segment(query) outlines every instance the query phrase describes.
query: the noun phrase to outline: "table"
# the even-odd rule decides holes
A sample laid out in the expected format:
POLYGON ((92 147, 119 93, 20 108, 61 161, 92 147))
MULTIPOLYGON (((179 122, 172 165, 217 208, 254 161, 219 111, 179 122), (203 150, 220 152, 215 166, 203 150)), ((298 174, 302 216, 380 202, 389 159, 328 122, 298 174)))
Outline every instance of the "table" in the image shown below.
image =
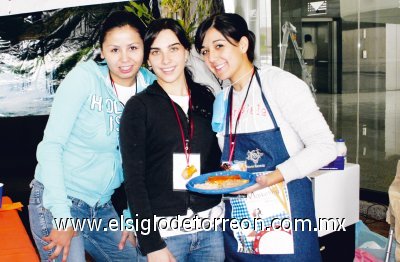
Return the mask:
POLYGON ((324 261, 353 261, 355 253, 355 225, 359 220, 359 212, 360 166, 356 164, 346 164, 345 170, 321 170, 313 173, 310 177, 312 181, 317 221, 319 219, 339 219, 341 224, 340 231, 337 231, 339 224, 336 223, 335 227, 320 227, 318 233, 322 259, 324 261), (347 230, 343 231, 342 225, 347 230))
MULTIPOLYGON (((360 174, 360 166, 357 164, 349 164, 351 163, 345 165, 345 170, 320 170, 315 172, 309 176, 313 183, 313 190, 317 221, 327 219, 339 219, 344 226, 347 227, 356 223, 359 221, 359 208, 360 174)), ((335 227, 320 227, 318 233, 319 237, 329 234, 335 231, 335 227)))
MULTIPOLYGON (((34 262, 39 261, 38 256, 27 233, 21 220, 18 214, 17 210, 9 210, 7 211, 0 211, 0 261, 27 262, 34 262)), ((8 204, 13 203, 9 197, 3 197, 3 204, 8 204)))

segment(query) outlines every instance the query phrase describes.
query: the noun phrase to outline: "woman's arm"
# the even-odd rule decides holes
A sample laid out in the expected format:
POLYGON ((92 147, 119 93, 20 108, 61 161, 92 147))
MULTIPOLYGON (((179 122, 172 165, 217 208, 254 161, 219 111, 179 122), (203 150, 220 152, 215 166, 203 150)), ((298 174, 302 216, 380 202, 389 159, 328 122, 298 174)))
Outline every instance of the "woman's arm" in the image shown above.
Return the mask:
POLYGON ((69 252, 70 244, 72 237, 76 235, 71 225, 70 201, 67 197, 64 181, 64 173, 63 156, 64 148, 67 143, 78 115, 89 94, 89 90, 88 86, 92 85, 92 80, 85 71, 78 67, 70 72, 61 84, 57 91, 52 107, 48 122, 44 132, 44 137, 42 141, 38 146, 37 151, 38 169, 40 182, 44 185, 43 200, 43 206, 51 212, 54 219, 59 222, 63 219, 67 219, 66 228, 56 228, 55 221, 52 221, 54 226, 49 235, 42 239, 49 243, 44 247, 46 251, 55 248, 55 250, 49 259, 54 259, 62 254, 62 260, 66 262, 69 252), (85 79, 85 85, 82 85, 82 79, 85 79))
POLYGON ((93 79, 80 67, 76 67, 66 77, 57 90, 48 121, 44 133, 44 137, 42 141, 38 146, 37 151, 38 169, 40 182, 44 185, 43 202, 44 207, 50 210, 55 219, 66 218, 71 218, 70 209, 71 202, 67 197, 64 180, 63 152, 82 107, 88 97, 90 89, 88 86, 93 85, 93 79), (82 79, 86 82, 82 85, 82 79))
POLYGON ((128 101, 121 118, 120 131, 120 144, 122 157, 124 177, 124 182, 128 203, 130 209, 138 231, 136 232, 141 250, 144 255, 165 248, 166 246, 159 233, 155 228, 155 223, 147 189, 150 185, 146 185, 146 108, 139 98, 135 96, 128 101))
POLYGON ((333 136, 310 91, 308 86, 304 82, 288 72, 279 71, 270 82, 263 84, 263 93, 273 92, 270 97, 277 106, 284 119, 294 131, 297 137, 290 138, 292 142, 299 138, 304 145, 304 148, 282 163, 278 165, 275 171, 264 176, 257 177, 257 184, 235 193, 236 194, 247 194, 283 181, 287 183, 295 179, 300 179, 306 176, 325 165, 334 160, 336 156, 336 147, 333 136))
POLYGON ((273 99, 277 105, 284 119, 296 133, 297 137, 291 139, 295 140, 299 138, 305 147, 299 151, 284 162, 277 166, 284 179, 287 183, 295 179, 300 179, 306 176, 325 165, 334 160, 336 156, 336 146, 333 139, 334 137, 330 129, 318 107, 306 83, 295 76, 282 70, 276 77, 277 84, 272 93, 273 99))

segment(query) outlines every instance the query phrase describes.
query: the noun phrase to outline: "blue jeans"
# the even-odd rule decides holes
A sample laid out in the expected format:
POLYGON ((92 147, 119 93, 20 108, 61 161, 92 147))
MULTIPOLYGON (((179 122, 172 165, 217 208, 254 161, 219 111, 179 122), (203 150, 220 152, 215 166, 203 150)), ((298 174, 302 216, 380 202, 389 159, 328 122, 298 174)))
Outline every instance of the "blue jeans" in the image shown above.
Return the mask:
MULTIPOLYGON (((85 261, 85 250, 96 261, 136 261, 137 257, 137 253, 136 248, 131 245, 128 240, 123 250, 117 249, 121 238, 121 231, 114 231, 110 230, 104 231, 103 228, 107 228, 107 224, 110 219, 118 219, 118 215, 110 201, 103 205, 91 207, 81 200, 75 198, 69 197, 72 202, 71 211, 72 218, 78 219, 89 218, 89 221, 94 219, 102 221, 99 231, 94 230, 90 230, 86 224, 82 231, 78 231, 78 236, 72 238, 71 245, 68 257, 68 261, 75 262, 85 261)), ((42 202, 43 191, 44 187, 39 181, 33 180, 31 184, 32 188, 28 207, 29 213, 31 231, 42 261, 49 261, 49 257, 55 250, 44 251, 43 247, 49 244, 41 238, 49 235, 53 227, 52 222, 53 218, 51 212, 43 207, 42 202)), ((57 261, 62 261, 62 251, 56 260, 57 261)))
MULTIPOLYGON (((202 231, 190 234, 181 235, 165 238, 164 241, 166 242, 168 250, 172 253, 178 262, 223 262, 225 258, 223 238, 221 227, 217 227, 220 229, 217 231, 202 231)), ((139 250, 138 258, 138 262, 147 262, 147 257, 141 255, 139 250)))

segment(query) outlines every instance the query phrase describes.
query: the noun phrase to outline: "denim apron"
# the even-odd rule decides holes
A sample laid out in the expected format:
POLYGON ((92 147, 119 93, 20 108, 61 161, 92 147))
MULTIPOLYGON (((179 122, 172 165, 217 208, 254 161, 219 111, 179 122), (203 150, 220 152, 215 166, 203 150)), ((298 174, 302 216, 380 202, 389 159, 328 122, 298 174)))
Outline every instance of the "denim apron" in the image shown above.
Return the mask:
MULTIPOLYGON (((277 166, 289 158, 281 133, 267 100, 262 91, 261 82, 257 70, 255 74, 259 86, 264 104, 274 125, 274 129, 248 133, 236 134, 235 149, 233 159, 238 160, 246 160, 247 164, 247 170, 252 173, 270 171, 275 170, 277 166), (253 152, 254 154, 249 156, 249 152, 253 152), (251 161, 256 158, 257 162, 251 161)), ((238 244, 233 232, 227 223, 225 224, 224 241, 226 257, 226 261, 314 261, 321 261, 317 232, 307 230, 301 231, 293 231, 294 254, 270 254, 264 255, 238 252, 238 244)), ((292 181, 287 184, 287 188, 289 196, 291 218, 293 225, 294 218, 307 218, 311 220, 312 229, 316 227, 314 203, 311 183, 307 177, 292 181)), ((226 114, 226 121, 224 145, 222 156, 222 161, 227 161, 229 157, 229 114, 226 114)), ((236 209, 236 205, 232 205, 233 201, 241 201, 233 199, 225 201, 226 207, 225 218, 232 218, 232 208, 236 209)), ((232 100, 228 99, 228 110, 232 100)), ((243 210, 238 211, 243 213, 243 210)))

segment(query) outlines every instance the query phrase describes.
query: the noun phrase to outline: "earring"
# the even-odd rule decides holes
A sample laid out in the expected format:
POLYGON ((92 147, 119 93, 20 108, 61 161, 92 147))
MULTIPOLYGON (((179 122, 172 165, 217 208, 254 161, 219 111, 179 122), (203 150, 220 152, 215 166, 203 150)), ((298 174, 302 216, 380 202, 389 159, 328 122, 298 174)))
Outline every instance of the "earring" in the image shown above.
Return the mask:
POLYGON ((153 70, 152 67, 152 66, 149 65, 148 68, 151 72, 153 70))

